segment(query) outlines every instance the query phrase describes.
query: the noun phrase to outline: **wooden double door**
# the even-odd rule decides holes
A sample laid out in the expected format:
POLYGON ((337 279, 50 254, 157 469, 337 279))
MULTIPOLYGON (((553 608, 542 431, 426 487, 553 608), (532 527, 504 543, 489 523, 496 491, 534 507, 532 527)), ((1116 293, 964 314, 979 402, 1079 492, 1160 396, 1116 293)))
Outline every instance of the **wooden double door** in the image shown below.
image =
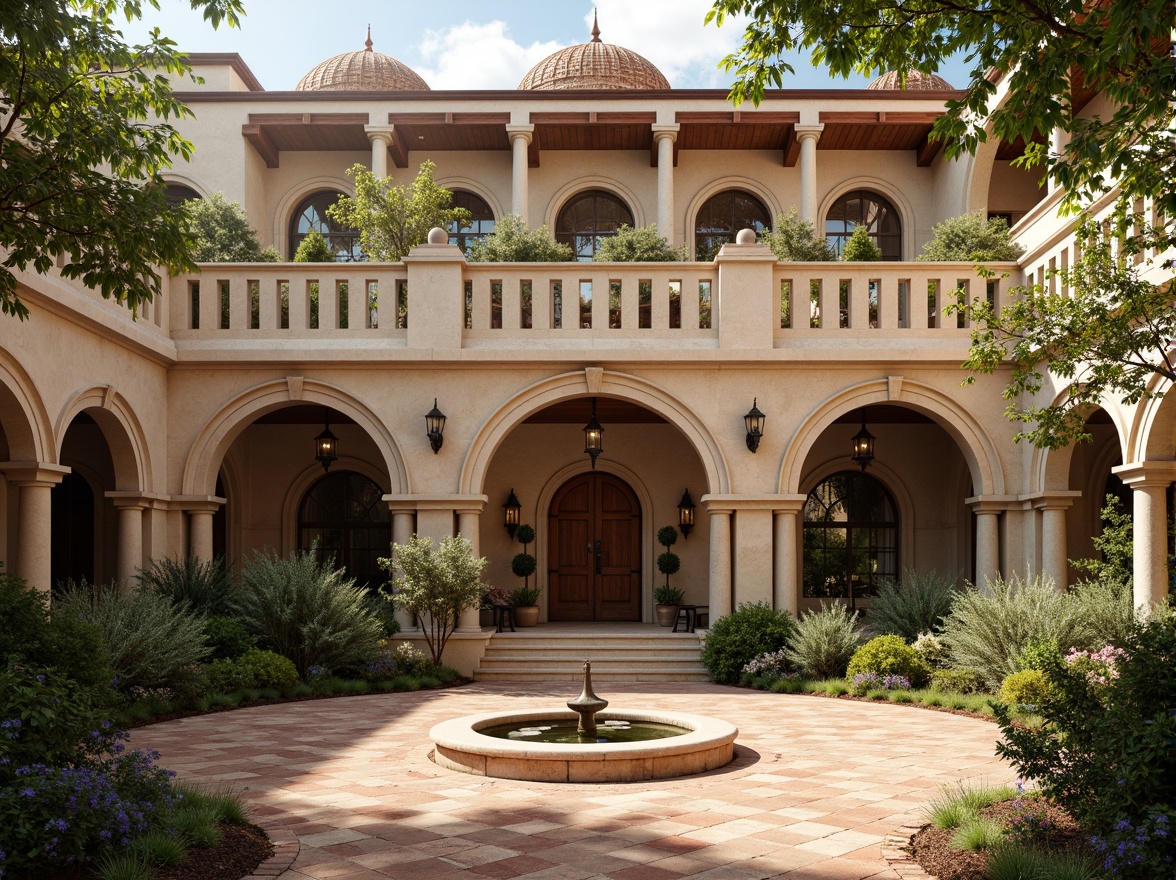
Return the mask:
POLYGON ((549 619, 553 621, 639 621, 641 617, 641 513, 636 495, 624 481, 610 474, 592 471, 573 478, 563 485, 554 496, 549 513, 549 550, 548 563, 549 619))

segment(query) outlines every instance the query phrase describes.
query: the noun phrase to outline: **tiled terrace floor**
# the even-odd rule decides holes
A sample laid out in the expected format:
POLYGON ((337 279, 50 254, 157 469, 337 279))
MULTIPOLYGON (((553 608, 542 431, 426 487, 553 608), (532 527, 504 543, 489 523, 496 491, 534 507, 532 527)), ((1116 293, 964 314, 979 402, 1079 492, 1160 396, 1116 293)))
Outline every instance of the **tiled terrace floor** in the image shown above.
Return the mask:
POLYGON ((667 880, 687 876, 697 880, 847 880, 898 877, 880 856, 882 837, 913 817, 942 784, 970 778, 1009 782, 1013 772, 993 755, 997 729, 992 723, 913 707, 745 691, 706 684, 609 684, 602 689, 614 708, 648 706, 720 716, 740 727, 736 760, 721 771, 675 780, 627 784, 552 784, 489 779, 442 770, 430 762, 429 728, 439 720, 473 713, 539 706, 560 706, 579 689, 570 683, 477 684, 451 690, 335 699, 242 710, 155 725, 135 732, 134 745, 155 747, 182 777, 237 785, 257 813, 291 827, 301 842, 300 855, 281 880, 412 878, 427 880, 591 880, 667 880))

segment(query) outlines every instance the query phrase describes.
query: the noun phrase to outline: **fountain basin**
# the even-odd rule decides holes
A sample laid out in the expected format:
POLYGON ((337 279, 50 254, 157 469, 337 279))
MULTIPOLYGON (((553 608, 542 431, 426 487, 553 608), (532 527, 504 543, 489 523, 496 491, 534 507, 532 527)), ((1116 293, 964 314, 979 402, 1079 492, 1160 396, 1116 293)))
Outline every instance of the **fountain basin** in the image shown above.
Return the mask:
POLYGON ((481 729, 506 724, 536 724, 552 719, 575 722, 578 714, 563 708, 544 708, 532 710, 471 715, 439 723, 430 730, 436 764, 455 771, 500 778, 547 782, 620 782, 670 778, 704 772, 724 766, 733 759, 737 728, 728 722, 704 716, 657 710, 604 710, 595 715, 599 721, 620 720, 652 722, 686 728, 687 734, 661 739, 623 743, 550 743, 496 738, 477 732, 481 729))

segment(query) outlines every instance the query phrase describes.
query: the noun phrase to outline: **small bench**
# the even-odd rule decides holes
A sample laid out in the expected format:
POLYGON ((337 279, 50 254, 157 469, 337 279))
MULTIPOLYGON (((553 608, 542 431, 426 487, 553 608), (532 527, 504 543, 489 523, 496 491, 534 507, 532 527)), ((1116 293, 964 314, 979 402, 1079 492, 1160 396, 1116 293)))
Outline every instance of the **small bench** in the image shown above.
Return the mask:
POLYGON ((497 605, 492 606, 494 618, 494 625, 497 633, 504 632, 504 626, 509 625, 510 631, 515 633, 515 617, 513 605, 497 605))
POLYGON ((709 605, 679 605, 673 626, 672 632, 679 633, 679 625, 684 626, 681 631, 693 633, 702 618, 706 618, 709 624, 709 605))

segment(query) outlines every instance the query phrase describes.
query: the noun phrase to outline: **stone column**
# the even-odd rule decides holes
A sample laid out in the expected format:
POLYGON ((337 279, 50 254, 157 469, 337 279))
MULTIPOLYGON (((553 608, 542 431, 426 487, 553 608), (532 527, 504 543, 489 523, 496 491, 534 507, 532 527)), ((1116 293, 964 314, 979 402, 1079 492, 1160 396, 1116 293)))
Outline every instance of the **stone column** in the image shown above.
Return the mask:
POLYGON ((1156 461, 1116 467, 1112 469, 1133 491, 1133 579, 1135 607, 1145 609, 1165 601, 1168 595, 1168 561, 1166 491, 1169 484, 1176 479, 1176 462, 1156 461))
POLYGON ((9 482, 18 489, 17 539, 14 574, 24 580, 28 587, 49 593, 52 585, 51 552, 52 526, 52 510, 51 491, 71 469, 65 467, 44 463, 13 463, 3 466, 9 482))
POLYGON ((213 542, 212 527, 215 508, 195 509, 189 510, 190 524, 190 554, 205 561, 211 561, 213 557, 213 542))
POLYGON ((1068 585, 1068 566, 1066 512, 1079 492, 1051 492, 1047 495, 1034 499, 1034 507, 1042 511, 1041 556, 1041 566, 1043 574, 1053 580, 1055 587, 1060 591, 1064 591, 1068 585))
MULTIPOLYGON (((1051 133, 1050 146, 1050 153, 1056 156, 1062 156, 1067 150, 1070 140, 1070 134, 1061 127, 1055 127, 1051 133)), ((1058 189, 1058 183, 1051 174, 1047 179, 1047 189, 1050 194, 1058 189)))
MULTIPOLYGON (((143 513, 147 506, 141 498, 113 497, 113 501, 118 511, 118 544, 117 577, 124 591, 129 591, 137 570, 144 565, 143 542, 143 513)), ((211 518, 209 524, 209 540, 211 548, 211 518)), ((109 498, 112 493, 106 493, 109 498)))
POLYGON ((529 193, 529 171, 528 148, 534 135, 534 124, 519 125, 507 124, 506 130, 511 143, 512 153, 512 212, 520 216, 524 225, 529 227, 529 211, 528 207, 529 193))
POLYGON ((817 226, 816 171, 816 147, 824 127, 823 123, 814 125, 795 125, 794 132, 801 146, 800 165, 800 206, 799 215, 801 220, 817 226))
MULTIPOLYGON (((392 544, 397 545, 408 545, 414 533, 415 513, 414 509, 389 502, 390 509, 392 516, 392 544)), ((403 608, 397 607, 394 612, 395 618, 400 626, 400 631, 404 633, 419 632, 420 629, 413 614, 403 608)))
POLYGON ((1000 576, 999 514, 1004 510, 1004 505, 991 499, 979 497, 965 499, 965 503, 972 508, 976 518, 975 565, 975 582, 982 592, 987 592, 987 582, 1000 576))
POLYGON ((680 129, 679 124, 665 125, 654 124, 652 128, 654 141, 657 149, 658 175, 658 208, 657 221, 658 233, 669 241, 671 245, 675 244, 674 213, 674 145, 680 129))
POLYGON ((799 607, 800 583, 800 560, 798 552, 799 540, 798 530, 799 516, 806 500, 806 496, 796 496, 776 509, 774 520, 774 604, 775 610, 785 610, 796 616, 799 607))
MULTIPOLYGON (((471 509, 458 509, 458 533, 470 543, 472 556, 477 559, 480 555, 480 509, 471 509)), ((462 611, 458 628, 459 632, 481 632, 479 605, 476 604, 462 611)))
POLYGON ((392 143, 394 129, 390 126, 365 126, 365 130, 370 141, 372 150, 371 167, 372 173, 379 181, 388 176, 388 167, 389 149, 392 143))
POLYGON ((716 620, 731 613, 732 608, 731 555, 731 508, 709 508, 710 522, 709 611, 709 626, 716 620))

